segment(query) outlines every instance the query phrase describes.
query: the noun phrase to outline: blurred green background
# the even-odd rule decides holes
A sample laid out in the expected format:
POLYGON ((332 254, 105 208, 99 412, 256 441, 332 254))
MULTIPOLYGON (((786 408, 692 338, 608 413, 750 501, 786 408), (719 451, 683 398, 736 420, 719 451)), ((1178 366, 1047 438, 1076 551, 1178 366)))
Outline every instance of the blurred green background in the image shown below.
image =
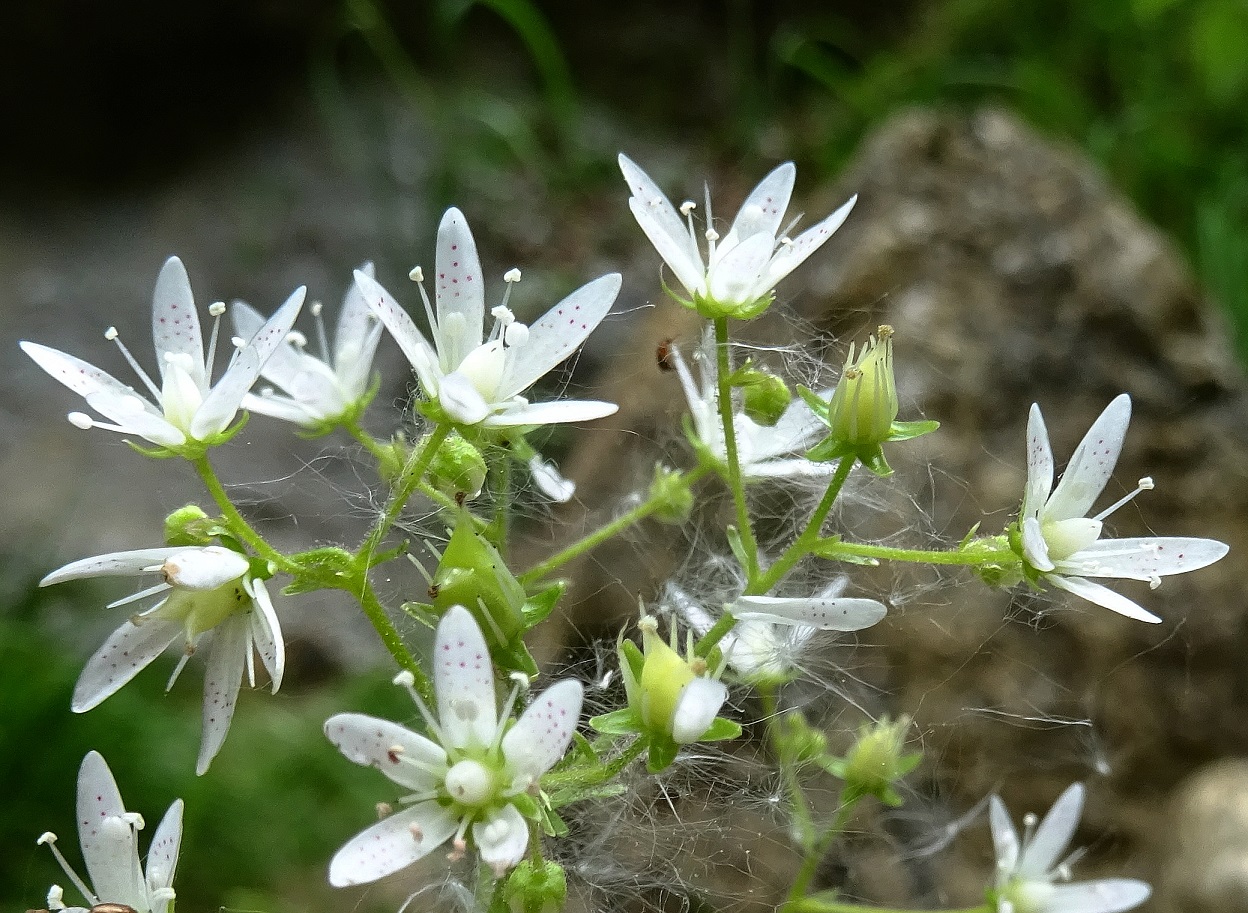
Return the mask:
MULTIPOLYGON (((816 3, 731 0, 698 3, 471 0, 401 3, 380 0, 81 4, 9 3, 0 13, 0 114, 8 137, 0 147, 0 206, 36 221, 42 207, 165 183, 234 142, 310 109, 344 173, 377 168, 367 137, 385 134, 392 111, 407 108, 418 115, 424 223, 430 226, 450 201, 585 214, 588 200, 624 211, 614 155, 622 148, 647 150, 646 166, 665 171, 660 155, 688 165, 692 174, 751 176, 778 159, 795 158, 805 188, 833 178, 872 127, 905 105, 1003 106, 1091 156, 1148 217, 1175 238, 1248 349, 1248 5, 1241 0, 980 0, 816 3), (383 101, 361 104, 359 86, 381 87, 383 101)), ((193 665, 169 697, 162 694, 170 659, 85 717, 68 713, 69 695, 81 664, 80 645, 67 646, 42 622, 49 599, 33 585, 47 569, 36 556, 15 553, 6 569, 6 609, 0 620, 0 741, 5 796, 0 821, 0 907, 38 906, 50 881, 65 881, 34 838, 55 829, 73 860, 73 781, 83 752, 99 747, 111 763, 129 805, 154 822, 175 795, 187 801, 187 840, 177 882, 180 911, 335 909, 321 874, 330 853, 368 820, 372 803, 395 796, 382 778, 344 763, 320 736, 319 721, 346 707, 407 719, 413 715, 384 668, 348 683, 307 661, 278 697, 244 694, 230 739, 207 777, 190 777, 198 740, 200 670, 193 665)), ((120 594, 84 586, 72 594, 87 613, 120 594)), ((349 898, 352 909, 394 909, 393 896, 369 892, 349 898)), ((223 225, 218 230, 246 236, 249 226, 223 225)), ((262 232, 252 255, 267 256, 262 232)))

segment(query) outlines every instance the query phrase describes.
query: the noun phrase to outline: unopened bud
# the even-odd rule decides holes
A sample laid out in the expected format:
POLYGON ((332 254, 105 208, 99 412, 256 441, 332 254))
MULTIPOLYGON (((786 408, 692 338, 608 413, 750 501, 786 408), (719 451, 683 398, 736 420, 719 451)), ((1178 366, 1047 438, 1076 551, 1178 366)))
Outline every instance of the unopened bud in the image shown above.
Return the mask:
POLYGON ((889 806, 897 806, 903 803, 892 785, 916 767, 922 757, 921 753, 905 753, 906 736, 911 724, 910 718, 904 715, 893 722, 886 717, 860 728, 857 741, 845 757, 838 775, 845 780, 845 790, 858 796, 873 795, 889 806))
POLYGON ((178 509, 169 514, 164 521, 164 539, 169 546, 201 546, 210 544, 220 531, 219 521, 209 517, 199 506, 191 504, 178 509))
POLYGON ((429 478, 434 487, 449 497, 471 499, 479 494, 485 482, 487 471, 485 459, 477 447, 456 433, 452 433, 441 444, 431 462, 429 469, 429 478))
POLYGON ((691 512, 693 504, 693 492, 682 473, 657 463, 647 500, 657 505, 652 515, 661 522, 672 524, 681 524, 687 520, 691 512))
POLYGON ((557 913, 564 908, 567 895, 566 877, 562 866, 553 861, 544 861, 535 866, 532 861, 527 859, 520 862, 509 876, 503 892, 504 900, 510 913, 557 913))

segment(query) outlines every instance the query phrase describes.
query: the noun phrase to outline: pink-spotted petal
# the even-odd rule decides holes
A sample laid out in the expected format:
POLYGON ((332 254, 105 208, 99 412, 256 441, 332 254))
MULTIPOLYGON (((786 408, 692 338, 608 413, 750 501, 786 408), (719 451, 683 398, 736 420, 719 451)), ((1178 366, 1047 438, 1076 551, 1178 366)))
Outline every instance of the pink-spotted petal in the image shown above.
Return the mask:
POLYGON ((72 562, 46 575, 40 582, 41 587, 70 580, 102 576, 129 576, 144 573, 158 573, 165 560, 172 555, 185 551, 185 547, 162 547, 109 553, 72 562))
POLYGON ((453 606, 442 618, 435 637, 434 680, 438 704, 439 723, 451 748, 485 747, 492 744, 498 723, 498 717, 492 661, 481 630, 472 615, 462 606, 453 606))
POLYGON ((277 693, 282 683, 285 659, 284 643, 279 622, 270 596, 263 580, 254 579, 248 583, 253 599, 253 610, 248 617, 249 621, 251 638, 265 668, 271 679, 271 693, 277 693))
POLYGON ((102 756, 93 750, 85 757, 79 772, 77 796, 78 829, 81 847, 91 883, 100 901, 146 906, 146 893, 138 858, 136 828, 126 818, 126 811, 114 778, 102 756))
POLYGON ((440 780, 433 771, 445 771, 447 764, 446 752, 438 744, 393 722, 357 713, 343 713, 330 718, 323 727, 327 738, 352 762, 377 768, 393 781, 416 792, 422 792, 434 788, 440 780))
MULTIPOLYGON (((154 833, 147 857, 146 870, 147 884, 152 891, 158 891, 171 886, 176 872, 182 833, 183 803, 182 799, 177 799, 170 806, 154 833)), ((153 908, 153 913, 157 913, 167 907, 167 900, 153 908)))
POLYGON ((776 168, 762 179, 743 203, 728 233, 740 241, 756 234, 765 234, 774 241, 790 199, 795 181, 796 169, 792 162, 786 162, 776 168))
POLYGON ((846 632, 861 630, 877 623, 887 615, 887 607, 875 600, 861 598, 741 596, 732 605, 729 610, 735 617, 745 620, 755 620, 787 625, 803 625, 819 629, 846 632))
POLYGON ((1038 517, 1052 490, 1054 470, 1054 462, 1047 431, 1039 406, 1033 403, 1029 413, 1027 436, 1027 482, 1020 517, 1038 517))
POLYGON ((1076 449, 1066 469, 1044 508, 1041 519, 1045 522, 1085 516, 1108 482, 1119 457, 1131 415, 1131 402, 1128 394, 1121 394, 1111 402, 1093 424, 1076 449))
POLYGON ((435 286, 437 315, 441 337, 439 354, 444 371, 454 371, 467 355, 482 344, 484 325, 484 301, 483 274, 474 240, 463 213, 457 207, 446 210, 439 226, 437 237, 435 286))
POLYGON ((1021 530, 1022 537, 1023 555, 1028 564, 1032 567, 1042 572, 1049 572, 1055 570, 1055 565, 1049 556, 1048 544, 1044 537, 1039 520, 1034 516, 1025 516, 1022 521, 1021 530))
POLYGON ((433 801, 419 803, 384 819, 354 837, 334 855, 329 868, 329 881, 335 888, 372 882, 402 869, 434 851, 458 830, 459 820, 447 809, 433 801))
POLYGON ((783 279, 831 238, 848 217, 857 201, 856 194, 825 219, 808 229, 790 243, 780 243, 776 252, 767 267, 765 279, 761 284, 765 290, 771 290, 783 279))
POLYGON ((485 427, 521 427, 595 420, 615 414, 619 408, 616 404, 599 401, 564 400, 512 406, 487 417, 484 422, 485 427))
POLYGON ((47 373, 74 392, 84 397, 97 393, 106 392, 118 397, 138 397, 134 390, 88 362, 67 353, 37 343, 22 341, 18 346, 47 373))
POLYGON ((1127 578, 1148 581, 1161 577, 1198 570, 1218 561, 1228 553, 1229 546, 1217 540, 1200 538, 1161 537, 1147 538, 1102 539, 1057 563, 1059 572, 1091 577, 1127 578))
POLYGON ((530 327, 528 337, 524 344, 507 349, 507 361, 498 389, 498 400, 505 400, 525 390, 572 354, 607 315, 621 287, 621 275, 611 273, 585 284, 557 304, 530 327))
POLYGON ((235 614, 218 624, 213 630, 204 683, 201 744, 196 771, 197 775, 203 775, 223 744, 231 723, 251 642, 249 636, 250 621, 245 614, 235 614))
POLYGON ((583 697, 583 688, 580 682, 568 679, 556 683, 537 696, 526 709, 515 726, 510 729, 501 742, 503 755, 508 765, 517 776, 536 780, 562 758, 577 728, 583 697))
POLYGON ((765 234, 756 234, 745 239, 723 255, 711 270, 708 293, 716 302, 749 304, 770 291, 762 282, 765 269, 772 256, 774 238, 765 234))
POLYGON ((88 661, 75 686, 70 709, 77 713, 85 712, 97 706, 131 680, 167 648, 184 631, 180 622, 150 616, 142 619, 137 625, 128 619, 115 631, 88 661))
POLYGON ((1062 576, 1057 574, 1048 574, 1043 578, 1053 585, 1091 602, 1130 618, 1150 623, 1160 623, 1162 619, 1148 611, 1130 599, 1102 585, 1081 577, 1062 576))
POLYGON ((159 369, 163 377, 167 367, 166 354, 190 355, 189 371, 196 385, 203 389, 206 385, 204 352, 200 324, 187 272, 181 260, 175 256, 165 262, 158 277, 153 295, 152 331, 155 350, 159 369))
POLYGON ((520 862, 528 846, 529 834, 528 824, 513 805, 508 804, 472 826, 472 835, 482 862, 491 867, 496 877, 501 877, 508 870, 520 862))
MULTIPOLYGON (((261 371, 261 375, 267 380, 289 391, 300 372, 303 353, 288 337, 279 344, 261 371)), ((266 321, 259 312, 243 301, 236 301, 231 305, 230 312, 237 336, 243 340, 252 340, 263 327, 266 321)))
POLYGON ((438 365, 437 354, 408 314, 390 294, 367 273, 357 270, 354 275, 357 286, 375 316, 379 318, 395 340, 415 371, 426 394, 432 398, 438 395, 438 379, 442 373, 438 365))
POLYGON ((1031 838, 1022 849, 1017 868, 1018 874, 1025 879, 1046 880, 1049 872, 1054 869, 1070 843, 1078 824, 1083 804, 1085 791, 1082 784, 1076 783, 1067 788, 1044 816, 1031 838))

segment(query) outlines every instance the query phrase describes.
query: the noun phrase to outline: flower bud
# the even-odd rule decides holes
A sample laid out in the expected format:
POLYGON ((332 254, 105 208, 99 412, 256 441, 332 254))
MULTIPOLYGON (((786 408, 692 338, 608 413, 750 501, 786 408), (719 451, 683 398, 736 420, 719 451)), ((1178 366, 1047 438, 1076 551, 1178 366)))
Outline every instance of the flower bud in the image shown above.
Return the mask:
POLYGON ((477 447, 456 433, 452 433, 444 440, 434 456, 429 467, 429 478, 434 487, 449 497, 471 499, 479 494, 485 482, 487 471, 485 459, 477 447))
POLYGON ((526 628, 523 612, 526 595, 524 588, 510 571, 498 550, 475 531, 471 515, 462 510, 433 577, 430 593, 435 614, 441 615, 455 605, 465 606, 477 621, 491 646, 491 654, 495 652, 494 647, 508 646, 522 635, 526 628))
POLYGON ((520 862, 512 871, 503 890, 503 897, 510 913, 556 913, 564 909, 567 893, 566 877, 562 866, 553 861, 546 860, 538 867, 529 859, 520 862))
POLYGON ((178 509, 169 514, 164 521, 164 535, 166 543, 170 546, 200 546, 210 544, 219 531, 219 521, 209 517, 199 506, 191 504, 178 509))
POLYGON ((770 427, 775 425, 791 402, 792 394, 781 377, 747 363, 732 373, 730 380, 733 386, 741 387, 743 394, 743 409, 747 417, 761 425, 770 427))
POLYGON ((892 723, 886 716, 874 723, 866 724, 859 729, 858 740, 845 757, 837 761, 832 772, 844 780, 846 793, 856 797, 872 795, 887 805, 899 806, 903 801, 891 785, 914 769, 922 758, 921 753, 904 753, 904 746, 906 735, 911 723, 910 717, 904 715, 892 723))
POLYGON ((833 435, 842 441, 860 446, 879 445, 888 439, 899 408, 892 362, 892 326, 882 325, 877 330, 878 336, 870 337, 855 359, 852 345, 842 374, 829 403, 829 422, 833 435))
POLYGON ((664 523, 679 524, 688 519, 693 505, 693 493, 682 473, 657 463, 647 500, 658 505, 654 510, 652 516, 664 523))

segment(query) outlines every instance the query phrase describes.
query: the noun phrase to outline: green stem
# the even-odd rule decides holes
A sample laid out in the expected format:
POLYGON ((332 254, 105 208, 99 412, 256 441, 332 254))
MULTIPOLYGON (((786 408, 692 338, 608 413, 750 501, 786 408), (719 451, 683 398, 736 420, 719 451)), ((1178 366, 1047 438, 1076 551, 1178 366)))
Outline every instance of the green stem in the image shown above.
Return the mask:
POLYGON ((803 531, 758 580, 744 591, 748 595, 761 595, 771 590, 795 564, 809 553, 811 548, 818 540, 823 524, 851 471, 855 462, 853 458, 847 457, 840 460, 825 492, 803 531))
POLYGON ((451 430, 451 425, 438 424, 421 447, 413 451, 399 477, 398 482, 385 511, 366 536, 358 553, 364 561, 366 567, 370 566, 372 556, 404 508, 411 495, 420 485, 439 447, 451 430))
POLYGON ((380 462, 388 458, 385 447, 353 421, 343 422, 342 427, 376 459, 380 462))
MULTIPOLYGON (((582 538, 520 575, 520 582, 526 586, 541 579, 553 571, 582 555, 641 521, 662 506, 663 498, 651 497, 635 506, 607 524, 582 538)), ((709 472, 710 467, 698 466, 685 474, 682 481, 687 485, 691 485, 709 472)))
POLYGON ((731 400, 728 317, 715 317, 714 322, 716 341, 718 410, 725 443, 727 481, 732 493, 736 510, 738 531, 747 562, 746 572, 748 581, 754 581, 758 574, 758 549, 749 518, 739 460, 731 400))
POLYGON ((847 558, 867 558, 939 565, 978 566, 993 564, 1016 564, 1019 558, 1007 548, 987 548, 944 550, 903 549, 869 544, 840 541, 833 542, 827 541, 820 546, 820 557, 836 561, 842 554, 847 558))
POLYGON ((784 749, 779 730, 779 716, 776 689, 771 685, 760 685, 758 691, 764 715, 766 733, 779 766, 785 787, 789 794, 791 811, 794 818, 799 841, 808 858, 817 837, 817 833, 809 805, 795 768, 784 749))
POLYGON ((434 693, 430 679, 406 647, 397 629, 385 611, 367 578, 367 570, 362 568, 359 572, 359 580, 351 591, 357 598, 365 614, 395 661, 401 668, 413 674, 415 690, 429 705, 433 707, 434 693))
POLYGON ((282 571, 289 573, 297 573, 300 569, 299 565, 292 562, 271 546, 267 542, 245 519, 233 504, 206 456, 190 460, 219 509, 232 535, 253 548, 257 554, 282 571))
POLYGON ((788 900, 792 902, 799 901, 805 896, 816 873, 820 860, 825 856, 834 840, 843 832, 860 797, 847 798, 843 792, 841 796, 840 806, 832 825, 816 836, 806 848, 802 864, 790 890, 788 900))
MULTIPOLYGON (((638 737, 619 755, 612 759, 609 763, 588 769, 580 768, 556 772, 542 777, 541 786, 544 792, 552 792, 556 789, 573 789, 594 786, 610 781, 617 776, 644 752, 647 747, 647 740, 638 737)), ((577 797, 573 795, 559 803, 558 807, 577 801, 577 797)))

